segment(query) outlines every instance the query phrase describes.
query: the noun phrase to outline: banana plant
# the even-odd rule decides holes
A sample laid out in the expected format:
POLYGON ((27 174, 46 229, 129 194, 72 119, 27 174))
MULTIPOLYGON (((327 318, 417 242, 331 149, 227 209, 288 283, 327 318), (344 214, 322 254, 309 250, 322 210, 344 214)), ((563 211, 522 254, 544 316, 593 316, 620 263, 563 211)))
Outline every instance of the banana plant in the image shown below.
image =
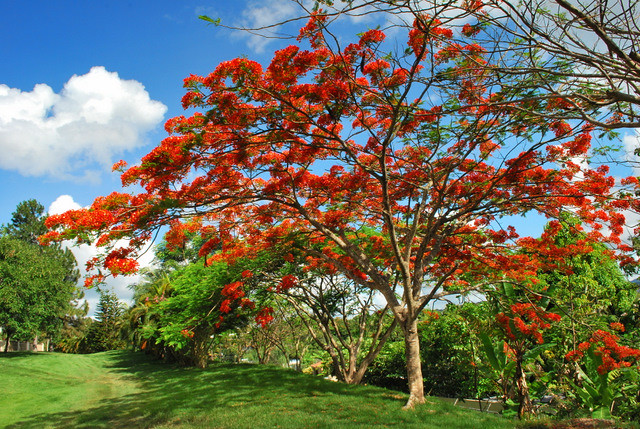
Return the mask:
POLYGON ((619 368, 602 373, 597 370, 603 363, 602 357, 594 351, 594 346, 586 350, 583 365, 578 367, 577 371, 581 381, 580 386, 570 379, 569 382, 577 399, 581 402, 582 406, 590 410, 593 418, 607 419, 612 417, 612 413, 615 401, 624 398, 627 392, 637 392, 639 388, 639 374, 634 368, 619 368))

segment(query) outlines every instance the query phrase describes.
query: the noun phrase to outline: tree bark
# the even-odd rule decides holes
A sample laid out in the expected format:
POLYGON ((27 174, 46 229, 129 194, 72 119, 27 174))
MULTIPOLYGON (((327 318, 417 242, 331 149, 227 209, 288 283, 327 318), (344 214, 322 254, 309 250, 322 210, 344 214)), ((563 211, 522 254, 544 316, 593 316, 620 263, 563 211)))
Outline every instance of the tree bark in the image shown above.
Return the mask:
POLYGON ((528 386, 526 380, 526 376, 523 369, 521 356, 516 356, 516 364, 515 373, 518 396, 518 416, 521 420, 526 418, 533 412, 533 406, 530 399, 528 386))
POLYGON ((11 336, 12 335, 8 332, 7 332, 5 345, 4 352, 4 353, 8 353, 8 349, 11 336))
POLYGON ((421 404, 425 402, 424 389, 424 382, 422 373, 419 340, 417 324, 417 320, 413 318, 409 318, 406 322, 402 323, 402 328, 404 332, 406 366, 409 391, 409 398, 404 407, 406 409, 411 409, 417 404, 421 404))

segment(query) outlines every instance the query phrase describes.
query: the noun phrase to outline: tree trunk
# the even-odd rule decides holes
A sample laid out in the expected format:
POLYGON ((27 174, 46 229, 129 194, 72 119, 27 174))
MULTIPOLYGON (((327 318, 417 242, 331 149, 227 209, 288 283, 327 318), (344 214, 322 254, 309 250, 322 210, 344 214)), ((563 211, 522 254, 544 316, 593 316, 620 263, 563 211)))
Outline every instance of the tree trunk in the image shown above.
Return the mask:
POLYGON ((425 402, 424 389, 424 382, 422 372, 419 340, 417 324, 417 320, 411 318, 402 324, 402 328, 404 333, 405 347, 405 354, 409 392, 410 396, 404 407, 406 409, 411 409, 417 404, 421 404, 425 402))
POLYGON ((526 380, 526 376, 522 367, 522 358, 518 355, 516 358, 516 364, 515 373, 518 398, 518 416, 521 420, 526 418, 533 412, 533 406, 530 399, 528 387, 526 380))
POLYGON ((193 354, 194 364, 197 368, 204 369, 208 366, 208 349, 206 340, 198 339, 193 346, 193 354))
POLYGON ((8 353, 8 349, 10 341, 11 335, 11 334, 7 332, 5 345, 4 352, 4 353, 8 353))

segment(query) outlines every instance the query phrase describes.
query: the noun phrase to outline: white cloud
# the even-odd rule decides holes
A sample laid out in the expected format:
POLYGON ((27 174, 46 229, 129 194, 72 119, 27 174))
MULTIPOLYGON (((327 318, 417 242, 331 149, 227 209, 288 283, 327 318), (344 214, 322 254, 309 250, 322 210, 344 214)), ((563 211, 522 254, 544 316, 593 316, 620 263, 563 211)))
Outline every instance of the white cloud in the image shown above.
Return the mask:
POLYGON ((70 195, 60 195, 56 200, 52 202, 48 210, 48 215, 56 215, 64 213, 70 210, 76 210, 82 208, 78 203, 76 203, 70 195))
POLYGON ((109 72, 103 67, 93 67, 87 74, 70 78, 58 95, 46 84, 37 84, 30 93, 0 83, 0 151, 3 155, 0 159, 0 168, 17 171, 24 176, 51 176, 59 178, 70 178, 76 176, 95 176, 96 163, 103 168, 111 166, 116 155, 139 146, 143 143, 143 134, 157 126, 168 108, 159 101, 152 100, 142 84, 133 80, 123 80, 114 72, 109 72))
MULTIPOLYGON (((76 258, 78 268, 82 274, 77 286, 83 288, 84 278, 88 274, 86 270, 86 262, 100 253, 96 246, 85 244, 77 245, 72 242, 64 241, 61 246, 69 248, 76 258)), ((141 275, 137 275, 112 277, 107 277, 105 288, 113 291, 117 295, 119 299, 130 305, 132 302, 133 291, 127 287, 141 280, 141 275)), ((49 215, 60 214, 70 210, 74 210, 82 208, 70 195, 61 195, 50 205, 48 211, 49 215)), ((85 290, 85 300, 89 302, 90 309, 88 314, 91 316, 95 313, 97 304, 99 297, 99 292, 95 289, 85 290)), ((139 257, 138 262, 141 268, 151 266, 154 256, 152 249, 139 257)), ((124 241, 118 243, 118 245, 127 245, 124 241)))
POLYGON ((634 153, 636 149, 640 148, 640 130, 636 130, 634 134, 626 134, 623 138, 623 144, 625 153, 624 156, 624 160, 630 164, 631 169, 634 176, 640 176, 640 157, 634 153))
MULTIPOLYGON (((264 0, 258 1, 254 0, 248 2, 247 6, 242 13, 242 19, 239 21, 238 26, 252 29, 260 29, 281 23, 289 19, 302 15, 305 12, 298 6, 289 0, 264 0)), ((246 39, 248 47, 257 53, 263 53, 267 45, 274 40, 275 37, 282 37, 280 25, 273 28, 268 28, 258 31, 259 34, 243 31, 233 34, 246 39)), ((301 24, 297 27, 301 27, 305 24, 301 24)))

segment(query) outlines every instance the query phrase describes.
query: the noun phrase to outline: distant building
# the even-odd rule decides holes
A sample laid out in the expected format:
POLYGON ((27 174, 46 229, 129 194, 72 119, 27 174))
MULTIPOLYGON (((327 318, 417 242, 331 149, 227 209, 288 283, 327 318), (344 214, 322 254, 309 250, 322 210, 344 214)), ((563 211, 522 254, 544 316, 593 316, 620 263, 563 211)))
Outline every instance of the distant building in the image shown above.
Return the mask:
MULTIPOLYGON (((33 341, 20 341, 10 340, 8 346, 7 351, 37 351, 35 352, 47 351, 49 343, 49 340, 45 340, 44 342, 40 342, 37 335, 33 341)), ((0 339, 0 352, 5 352, 6 341, 0 339)), ((0 337, 2 333, 2 328, 0 328, 0 337)))

